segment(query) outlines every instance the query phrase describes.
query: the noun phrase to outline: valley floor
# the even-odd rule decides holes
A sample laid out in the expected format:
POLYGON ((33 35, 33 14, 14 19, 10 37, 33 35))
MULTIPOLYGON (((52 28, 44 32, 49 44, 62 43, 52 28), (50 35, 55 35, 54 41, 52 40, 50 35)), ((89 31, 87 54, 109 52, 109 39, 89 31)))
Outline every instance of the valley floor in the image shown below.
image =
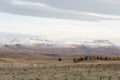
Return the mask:
POLYGON ((16 63, 16 66, 10 63, 0 63, 1 68, 0 69, 0 80, 120 80, 120 62, 118 61, 91 61, 75 63, 71 62, 55 62, 49 61, 47 62, 43 62, 35 64, 18 64, 23 66, 18 66, 16 63), (9 65, 11 66, 6 66, 9 65))

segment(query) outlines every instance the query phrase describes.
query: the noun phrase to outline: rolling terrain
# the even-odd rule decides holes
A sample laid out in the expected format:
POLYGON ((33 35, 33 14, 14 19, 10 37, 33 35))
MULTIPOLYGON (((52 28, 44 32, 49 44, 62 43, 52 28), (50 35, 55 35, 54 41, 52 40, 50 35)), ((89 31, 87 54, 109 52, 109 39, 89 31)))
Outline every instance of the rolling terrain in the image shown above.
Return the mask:
POLYGON ((120 56, 120 49, 119 45, 115 45, 115 44, 108 40, 98 40, 79 42, 81 41, 54 41, 46 39, 42 37, 26 35, 19 35, 3 33, 0 36, 0 80, 119 80, 120 78, 120 68, 119 70, 120 65, 120 61, 118 60, 112 60, 114 61, 106 60, 107 61, 101 60, 88 60, 75 63, 73 61, 74 58, 86 55, 89 56, 120 56), (62 61, 59 61, 58 58, 62 58, 62 61))
POLYGON ((86 41, 82 42, 78 41, 53 41, 40 36, 22 35, 15 34, 1 33, 0 36, 0 58, 5 58, 24 59, 39 60, 43 59, 50 60, 55 60, 59 57, 70 60, 74 58, 75 56, 88 55, 107 56, 120 56, 120 47, 111 42, 107 40, 100 40, 86 41))

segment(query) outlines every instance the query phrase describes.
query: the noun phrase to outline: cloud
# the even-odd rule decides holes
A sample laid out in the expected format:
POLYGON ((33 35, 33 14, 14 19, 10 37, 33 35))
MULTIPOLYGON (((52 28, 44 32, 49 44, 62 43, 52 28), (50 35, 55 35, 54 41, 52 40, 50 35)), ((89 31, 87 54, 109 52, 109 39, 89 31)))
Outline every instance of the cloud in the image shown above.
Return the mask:
POLYGON ((35 2, 31 2, 19 0, 12 0, 12 4, 15 5, 21 6, 22 5, 33 7, 49 7, 47 5, 40 3, 35 2))
POLYGON ((69 9, 70 10, 74 10, 87 12, 98 13, 107 14, 120 15, 120 7, 119 9, 120 5, 120 1, 118 0, 58 0, 60 1, 56 0, 24 0, 26 1, 41 2, 50 6, 51 6, 67 10, 69 9))
POLYGON ((118 0, 117 2, 112 0, 58 0, 60 1, 56 0, 1 0, 0 3, 0 11, 3 12, 12 13, 21 15, 34 16, 38 17, 53 18, 71 19, 78 20, 92 21, 96 21, 108 19, 114 19, 116 18, 112 18, 108 16, 107 17, 103 16, 100 16, 88 14, 86 13, 92 12, 90 13, 94 13, 111 14, 116 15, 120 14, 120 11, 118 7, 120 7, 118 4, 119 4, 118 0), (115 4, 116 2, 116 6, 115 4), (112 5, 114 6, 111 6, 112 5), (117 10, 119 11, 116 11, 117 10))

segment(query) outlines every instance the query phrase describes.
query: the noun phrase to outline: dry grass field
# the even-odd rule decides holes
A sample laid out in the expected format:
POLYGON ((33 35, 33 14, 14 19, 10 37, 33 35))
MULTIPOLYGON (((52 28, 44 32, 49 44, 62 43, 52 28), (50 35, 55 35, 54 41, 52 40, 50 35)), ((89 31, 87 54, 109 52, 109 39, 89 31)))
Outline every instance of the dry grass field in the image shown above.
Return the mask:
POLYGON ((65 62, 49 61, 39 61, 39 63, 37 62, 33 64, 33 62, 25 63, 0 63, 0 80, 120 80, 120 62, 118 61, 89 61, 76 63, 70 62, 65 62))

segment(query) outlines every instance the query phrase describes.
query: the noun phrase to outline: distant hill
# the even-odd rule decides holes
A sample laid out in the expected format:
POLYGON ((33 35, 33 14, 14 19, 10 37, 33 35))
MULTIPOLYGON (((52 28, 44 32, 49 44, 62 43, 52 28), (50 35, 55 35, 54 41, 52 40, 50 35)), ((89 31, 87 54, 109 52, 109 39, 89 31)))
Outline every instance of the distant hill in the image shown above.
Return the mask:
POLYGON ((11 34, 4 33, 0 34, 0 58, 5 57, 18 58, 22 58, 29 59, 27 58, 34 59, 39 59, 46 58, 48 59, 60 57, 72 57, 76 55, 94 55, 111 56, 120 56, 120 47, 117 45, 116 45, 108 40, 100 40, 86 41, 82 42, 78 41, 54 41, 37 36, 23 35, 11 34))

